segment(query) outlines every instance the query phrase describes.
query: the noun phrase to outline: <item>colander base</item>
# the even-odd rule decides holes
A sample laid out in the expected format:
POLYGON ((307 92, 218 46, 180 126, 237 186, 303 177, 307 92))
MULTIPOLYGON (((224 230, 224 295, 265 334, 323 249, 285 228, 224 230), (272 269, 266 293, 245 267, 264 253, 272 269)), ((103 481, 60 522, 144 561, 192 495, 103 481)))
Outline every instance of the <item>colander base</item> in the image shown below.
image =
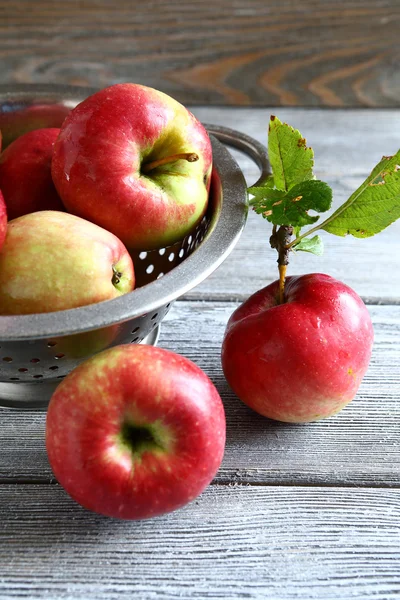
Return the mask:
MULTIPOLYGON (((4 382, 0 382, 0 408, 19 409, 46 409, 53 393, 61 381, 58 379, 28 383, 22 382, 14 383, 4 382)), ((143 339, 142 344, 157 345, 160 332, 160 324, 143 339)))

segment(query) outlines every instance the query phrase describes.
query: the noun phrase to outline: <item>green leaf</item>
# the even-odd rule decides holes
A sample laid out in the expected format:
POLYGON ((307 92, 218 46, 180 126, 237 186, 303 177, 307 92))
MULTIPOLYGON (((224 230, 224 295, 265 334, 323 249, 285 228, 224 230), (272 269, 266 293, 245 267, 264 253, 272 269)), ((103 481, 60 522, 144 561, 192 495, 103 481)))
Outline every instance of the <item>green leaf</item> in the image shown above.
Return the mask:
POLYGON ((400 150, 392 157, 383 157, 379 164, 375 167, 365 182, 351 195, 349 199, 330 216, 325 222, 321 224, 321 228, 335 235, 342 236, 350 234, 356 237, 364 238, 372 236, 384 229, 400 217, 400 150))
POLYGON ((312 216, 308 214, 309 209, 319 212, 324 212, 330 208, 332 200, 332 189, 325 183, 318 180, 307 180, 293 187, 287 192, 281 190, 271 189, 266 189, 262 187, 257 188, 253 187, 249 191, 255 196, 250 202, 250 204, 258 214, 262 214, 267 220, 276 225, 291 225, 295 227, 301 227, 315 222, 320 218, 317 216, 312 216))
POLYGON ((295 238, 299 237, 301 233, 301 227, 297 226, 293 228, 293 233, 295 238))
POLYGON ((305 238, 298 243, 293 249, 296 251, 303 251, 315 254, 315 255, 319 256, 323 255, 324 249, 323 241, 320 236, 317 235, 312 238, 305 238))
POLYGON ((312 148, 307 148, 305 138, 302 137, 299 131, 286 124, 281 122, 277 117, 271 116, 269 127, 268 146, 268 154, 272 169, 275 187, 280 190, 288 191, 294 186, 302 182, 313 178, 314 154, 312 148))

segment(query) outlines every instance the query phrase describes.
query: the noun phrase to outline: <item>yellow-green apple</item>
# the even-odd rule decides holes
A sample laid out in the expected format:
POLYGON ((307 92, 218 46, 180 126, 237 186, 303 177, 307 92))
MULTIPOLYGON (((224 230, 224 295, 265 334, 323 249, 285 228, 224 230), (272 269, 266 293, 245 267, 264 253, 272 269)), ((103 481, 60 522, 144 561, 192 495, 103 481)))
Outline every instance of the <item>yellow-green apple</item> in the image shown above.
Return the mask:
POLYGON ((85 508, 108 516, 127 519, 148 518, 174 510, 193 500, 212 480, 222 461, 225 442, 225 419, 223 406, 217 390, 203 371, 186 358, 166 350, 147 345, 122 345, 105 351, 88 360, 67 376, 54 393, 49 406, 46 425, 46 444, 49 461, 57 480, 72 497, 85 508))
POLYGON ((56 211, 40 211, 23 216, 8 223, 7 235, 0 256, 0 315, 42 313, 74 308, 115 298, 134 289, 134 271, 132 261, 127 250, 120 240, 111 233, 79 217, 56 211))
POLYGON ((1 249, 4 243, 6 237, 7 227, 7 211, 3 196, 1 190, 0 191, 0 249, 1 249))
POLYGON ((51 173, 51 163, 54 145, 60 130, 56 128, 40 129, 24 134, 9 145, 0 156, 0 186, 6 203, 9 220, 14 219, 26 214, 43 210, 53 210, 62 211, 64 208, 53 183, 51 173))
POLYGON ((210 140, 204 127, 186 108, 164 93, 148 87, 129 83, 115 85, 97 92, 78 105, 66 118, 55 146, 52 164, 52 174, 55 185, 68 211, 87 219, 111 231, 120 238, 129 249, 153 249, 174 243, 185 236, 199 221, 206 210, 212 165, 212 154, 210 140))
POLYGON ((228 322, 222 348, 222 363, 225 376, 232 389, 242 401, 259 413, 272 419, 288 422, 305 422, 318 420, 336 413, 352 400, 368 367, 373 343, 373 329, 368 310, 358 295, 346 285, 324 274, 310 274, 286 279, 285 302, 279 305, 279 281, 275 282, 254 294, 235 311, 228 322))

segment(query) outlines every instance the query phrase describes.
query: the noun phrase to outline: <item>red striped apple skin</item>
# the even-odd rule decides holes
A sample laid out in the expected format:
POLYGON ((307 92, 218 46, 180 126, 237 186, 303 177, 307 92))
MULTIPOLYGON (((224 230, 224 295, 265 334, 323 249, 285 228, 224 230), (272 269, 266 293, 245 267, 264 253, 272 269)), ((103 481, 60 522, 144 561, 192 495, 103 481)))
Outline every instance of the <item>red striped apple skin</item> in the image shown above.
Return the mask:
POLYGON ((151 346, 134 344, 115 347, 97 355, 74 370, 59 386, 50 402, 46 426, 46 443, 49 460, 56 478, 73 499, 88 509, 108 516, 125 519, 139 519, 148 518, 178 509, 197 497, 212 480, 222 461, 225 442, 225 417, 222 402, 216 389, 208 377, 197 366, 187 359, 169 351, 151 346))
POLYGON ((222 365, 226 379, 237 396, 246 404, 261 415, 283 422, 309 422, 328 417, 338 412, 353 399, 368 367, 373 345, 373 329, 368 310, 360 298, 351 288, 327 275, 315 273, 287 278, 285 290, 285 303, 279 305, 279 281, 275 282, 254 294, 235 311, 228 322, 222 348, 222 365))
POLYGON ((3 196, 1 190, 0 191, 0 249, 1 249, 4 243, 6 238, 7 228, 7 211, 3 196))
POLYGON ((68 211, 91 221, 113 232, 131 249, 151 249, 171 244, 183 238, 202 218, 207 206, 212 164, 212 152, 209 137, 201 123, 183 106, 167 95, 154 89, 139 85, 126 83, 115 85, 97 92, 78 105, 66 118, 55 147, 52 165, 53 181, 68 211), (200 158, 195 162, 177 160, 146 173, 142 169, 145 164, 180 153, 195 153, 200 158))

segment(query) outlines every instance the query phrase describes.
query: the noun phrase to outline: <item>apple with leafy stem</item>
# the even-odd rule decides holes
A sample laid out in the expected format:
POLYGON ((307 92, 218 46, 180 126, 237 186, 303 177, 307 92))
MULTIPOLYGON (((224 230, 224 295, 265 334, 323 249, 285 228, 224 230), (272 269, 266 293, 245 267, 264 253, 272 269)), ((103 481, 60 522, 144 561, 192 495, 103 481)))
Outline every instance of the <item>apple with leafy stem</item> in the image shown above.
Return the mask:
POLYGON ((381 231, 400 217, 400 149, 393 157, 383 157, 367 179, 350 197, 347 201, 325 220, 302 233, 300 228, 317 223, 319 215, 310 215, 307 211, 324 212, 331 208, 332 190, 327 184, 313 177, 314 154, 300 133, 272 116, 269 127, 268 150, 273 173, 261 186, 248 188, 253 197, 250 203, 254 210, 274 225, 269 243, 278 253, 279 280, 254 294, 235 311, 228 322, 222 346, 222 366, 228 383, 242 401, 259 413, 272 419, 288 422, 307 422, 322 419, 336 413, 352 400, 368 367, 373 345, 373 328, 368 311, 361 299, 351 288, 327 275, 317 273, 285 278, 290 255, 293 250, 323 254, 322 240, 315 232, 322 230, 338 236, 352 235, 361 238, 372 236, 381 231))
POLYGON ((41 211, 25 215, 8 223, 7 235, 0 254, 0 315, 15 315, 50 312, 74 308, 115 298, 133 290, 135 281, 132 261, 127 250, 119 239, 111 233, 89 222, 70 214, 54 211, 41 211))
POLYGON ((51 164, 54 146, 60 130, 56 128, 46 128, 29 132, 18 138, 8 146, 0 156, 0 186, 6 203, 9 221, 32 212, 46 210, 64 211, 64 208, 53 183, 51 173, 51 164))
POLYGON ((164 93, 148 87, 126 83, 112 86, 93 94, 77 106, 66 118, 55 147, 52 165, 53 180, 64 204, 70 212, 96 223, 117 235, 129 249, 150 250, 175 243, 191 231, 202 218, 207 206, 212 164, 211 144, 207 132, 201 124, 186 108, 164 93))
POLYGON ((222 461, 225 442, 225 418, 223 406, 217 390, 205 373, 188 359, 169 351, 147 345, 123 345, 104 351, 81 365, 66 377, 54 393, 49 406, 46 425, 46 444, 49 461, 57 480, 76 501, 86 508, 101 514, 122 519, 144 519, 175 510, 196 498, 212 480, 222 461))

